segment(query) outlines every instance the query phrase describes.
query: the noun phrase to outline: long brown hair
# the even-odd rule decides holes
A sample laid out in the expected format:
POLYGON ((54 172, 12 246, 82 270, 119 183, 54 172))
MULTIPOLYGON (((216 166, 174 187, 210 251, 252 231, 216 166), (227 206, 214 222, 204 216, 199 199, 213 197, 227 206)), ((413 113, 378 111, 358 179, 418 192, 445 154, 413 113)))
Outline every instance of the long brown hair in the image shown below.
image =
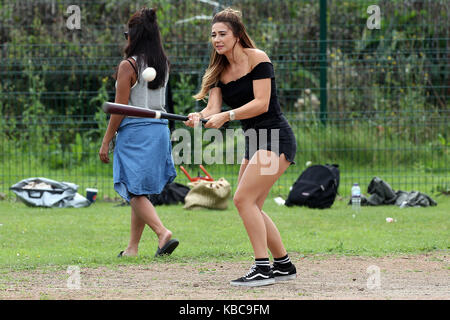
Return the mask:
MULTIPOLYGON (((212 25, 219 22, 224 23, 232 30, 234 36, 239 39, 239 41, 243 48, 256 48, 256 46, 247 33, 245 26, 242 21, 242 16, 241 12, 230 8, 227 8, 215 14, 212 21, 212 25)), ((196 100, 202 100, 208 95, 209 91, 218 82, 221 73, 229 63, 225 55, 219 55, 213 47, 210 59, 209 65, 202 79, 201 89, 197 94, 193 96, 196 100)))

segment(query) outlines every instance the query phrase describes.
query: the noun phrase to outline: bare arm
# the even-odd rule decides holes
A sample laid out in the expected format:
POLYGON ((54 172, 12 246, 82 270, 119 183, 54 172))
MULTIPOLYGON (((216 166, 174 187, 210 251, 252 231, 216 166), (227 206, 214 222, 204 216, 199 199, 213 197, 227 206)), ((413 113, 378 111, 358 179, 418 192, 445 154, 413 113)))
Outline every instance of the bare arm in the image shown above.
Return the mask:
POLYGON ((222 104, 222 93, 220 88, 219 87, 215 87, 210 90, 209 97, 207 105, 201 112, 204 118, 205 118, 214 114, 221 112, 222 104))
MULTIPOLYGON (((265 78, 263 79, 253 80, 253 89, 254 99, 240 107, 233 110, 235 114, 235 120, 238 120, 252 118, 268 111, 271 93, 271 78, 265 78)), ((205 124, 205 128, 219 128, 226 122, 230 120, 229 111, 206 117, 209 121, 205 124)), ((270 60, 264 52, 258 50, 253 53, 251 57, 254 66, 262 62, 270 62, 270 60)))
POLYGON ((220 87, 215 87, 210 90, 209 95, 207 106, 201 111, 201 115, 198 113, 190 113, 188 116, 190 120, 183 122, 188 126, 192 127, 196 125, 201 117, 206 118, 215 114, 221 112, 222 104, 222 93, 220 87))
POLYGON ((268 111, 271 93, 271 79, 267 78, 265 79, 253 80, 253 85, 254 99, 242 106, 233 110, 235 113, 235 118, 236 120, 252 118, 257 116, 268 111))
MULTIPOLYGON (((135 73, 128 61, 122 61, 119 66, 117 78, 117 86, 115 99, 115 103, 128 104, 130 92, 132 84, 136 81, 135 73)), ((108 154, 109 150, 109 145, 114 136, 118 129, 124 117, 123 115, 118 115, 112 114, 109 121, 108 126, 104 135, 99 153, 100 160, 105 163, 109 163, 109 158, 108 154)))

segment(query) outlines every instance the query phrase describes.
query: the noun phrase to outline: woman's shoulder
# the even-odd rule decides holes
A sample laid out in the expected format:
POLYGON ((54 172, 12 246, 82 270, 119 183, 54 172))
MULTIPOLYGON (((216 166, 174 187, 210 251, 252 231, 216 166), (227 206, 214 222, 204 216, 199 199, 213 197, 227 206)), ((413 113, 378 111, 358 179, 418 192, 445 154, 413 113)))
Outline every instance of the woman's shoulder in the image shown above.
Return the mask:
POLYGON ((119 71, 123 70, 125 72, 130 73, 134 72, 134 68, 136 68, 136 61, 133 59, 129 58, 127 59, 123 59, 119 64, 118 69, 119 71))
POLYGON ((267 54, 263 51, 259 49, 253 48, 248 48, 244 51, 248 54, 250 64, 252 69, 259 64, 263 62, 267 62, 271 63, 271 61, 267 54))

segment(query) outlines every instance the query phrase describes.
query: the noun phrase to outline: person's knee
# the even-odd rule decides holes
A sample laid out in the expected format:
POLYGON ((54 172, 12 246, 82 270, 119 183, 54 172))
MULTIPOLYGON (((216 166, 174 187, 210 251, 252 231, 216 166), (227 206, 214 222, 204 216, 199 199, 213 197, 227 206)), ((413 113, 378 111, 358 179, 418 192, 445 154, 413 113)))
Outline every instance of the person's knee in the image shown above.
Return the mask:
POLYGON ((260 210, 262 210, 266 197, 267 196, 261 196, 257 199, 256 200, 256 204, 260 210))
POLYGON ((143 198, 148 198, 144 195, 137 195, 130 193, 129 192, 130 198, 130 204, 136 203, 140 201, 142 201, 143 198))
POLYGON ((241 192, 237 191, 234 196, 233 199, 234 204, 238 210, 246 207, 247 206, 256 204, 256 201, 257 197, 245 192, 241 192))
POLYGON ((237 209, 244 207, 247 201, 247 199, 243 196, 241 192, 236 192, 233 198, 233 202, 237 209))

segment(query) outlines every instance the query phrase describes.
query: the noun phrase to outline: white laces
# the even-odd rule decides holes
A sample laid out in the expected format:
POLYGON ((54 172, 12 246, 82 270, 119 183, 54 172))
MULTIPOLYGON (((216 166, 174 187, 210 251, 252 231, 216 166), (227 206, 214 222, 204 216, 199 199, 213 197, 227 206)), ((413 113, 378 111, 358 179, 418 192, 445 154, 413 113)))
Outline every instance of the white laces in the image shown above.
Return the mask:
POLYGON ((252 265, 250 269, 246 275, 244 276, 247 277, 255 271, 257 267, 256 265, 252 265))

